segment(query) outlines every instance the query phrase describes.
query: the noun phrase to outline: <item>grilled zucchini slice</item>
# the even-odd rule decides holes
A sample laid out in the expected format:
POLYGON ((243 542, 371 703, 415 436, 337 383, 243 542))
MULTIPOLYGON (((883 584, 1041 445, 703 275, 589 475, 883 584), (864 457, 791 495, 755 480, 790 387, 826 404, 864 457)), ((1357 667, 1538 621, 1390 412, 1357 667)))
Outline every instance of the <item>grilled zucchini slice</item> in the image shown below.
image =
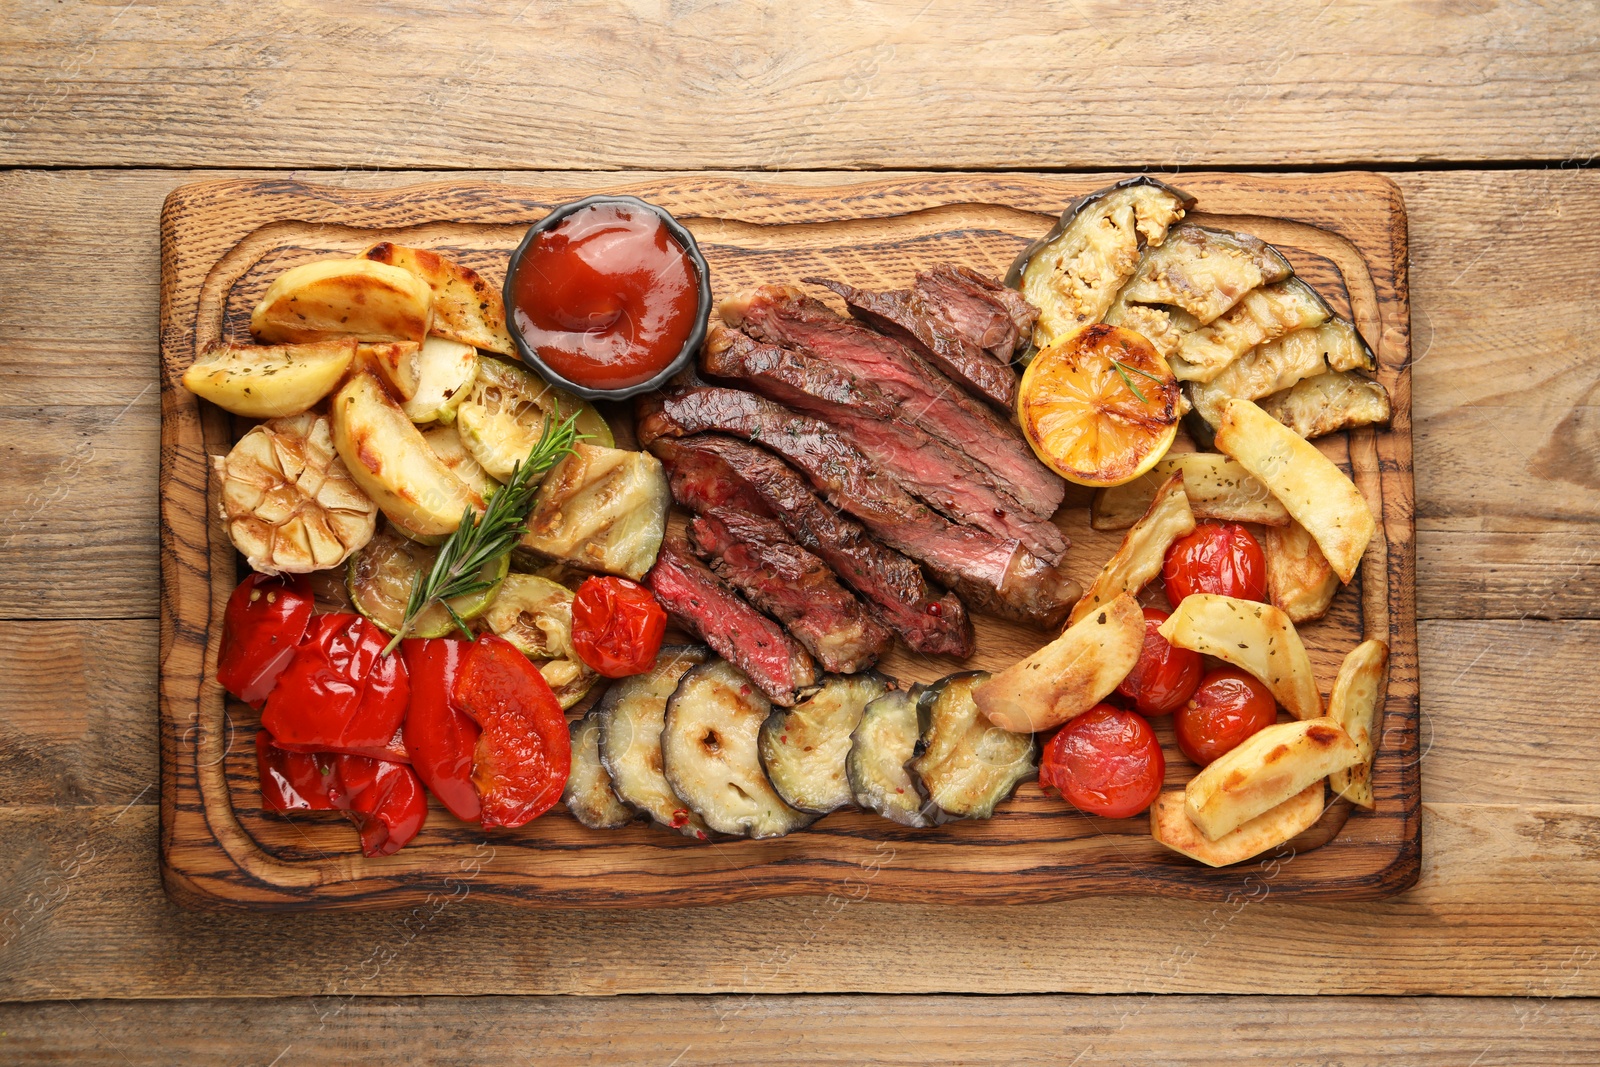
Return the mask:
POLYGON ((580 701, 598 679, 597 673, 580 659, 572 645, 572 615, 573 591, 544 577, 518 573, 505 576, 492 602, 477 621, 477 629, 486 629, 506 639, 535 662, 563 708, 570 708, 580 701))
POLYGON ((551 560, 590 570, 619 575, 638 581, 653 566, 665 533, 671 491, 660 460, 649 454, 581 443, 546 475, 527 522, 528 532, 518 546, 551 560))
POLYGON ((1292 267, 1279 251, 1255 236, 1208 228, 1185 222, 1172 228, 1165 241, 1148 251, 1136 271, 1117 297, 1118 303, 1170 305, 1183 309, 1204 325, 1231 309, 1246 293, 1261 286, 1282 281, 1294 273, 1292 267))
POLYGON ((821 815, 848 805, 853 800, 845 764, 852 745, 852 736, 868 703, 888 692, 889 680, 874 672, 828 676, 819 692, 792 708, 775 710, 761 726, 759 741, 760 759, 774 788, 792 808, 821 815))
POLYGON ((818 816, 791 808, 771 785, 761 765, 758 738, 762 726, 772 711, 772 703, 748 677, 727 661, 718 659, 692 669, 683 677, 668 703, 660 739, 664 774, 674 790, 714 831, 757 838, 779 837, 809 825, 818 816))
POLYGON ((918 828, 933 825, 932 813, 925 810, 925 798, 917 780, 908 769, 908 765, 917 754, 917 746, 926 725, 919 714, 918 703, 925 687, 916 685, 907 690, 892 690, 868 703, 851 738, 851 747, 845 766, 853 798, 858 805, 904 826, 918 828))
POLYGON ((455 421, 464 446, 490 475, 501 482, 508 480, 516 464, 526 459, 540 438, 547 420, 554 417, 565 418, 577 412, 576 429, 589 443, 610 446, 614 441, 608 425, 593 406, 549 385, 522 365, 491 357, 479 358, 475 376, 455 410, 455 421))
POLYGON ((708 827, 671 788, 662 772, 661 734, 666 704, 685 673, 708 660, 710 652, 702 646, 663 646, 651 671, 613 683, 592 713, 600 725, 599 755, 618 797, 659 824, 701 841, 709 837, 708 827))
POLYGON ((991 676, 982 671, 954 674, 932 684, 920 695, 918 711, 927 717, 927 725, 919 744, 923 752, 911 764, 934 808, 950 818, 989 818, 998 803, 1009 797, 1017 785, 1037 774, 1037 747, 1032 734, 1013 733, 991 724, 979 711, 971 691, 991 676))
MULTIPOLYGON (((402 535, 391 526, 380 531, 347 563, 346 584, 355 609, 387 633, 396 634, 403 622, 413 583, 432 568, 438 551, 402 535)), ((509 568, 509 555, 494 558, 478 571, 478 579, 491 584, 483 590, 449 600, 449 606, 462 620, 471 620, 482 614, 496 597, 509 568)), ((434 603, 416 618, 408 636, 419 638, 436 638, 448 635, 456 628, 449 611, 442 604, 434 603)))
POLYGON ((1005 284, 1018 290, 1041 311, 1033 335, 1034 348, 1041 349, 1062 339, 1084 326, 1100 321, 1127 280, 1134 274, 1146 247, 1162 245, 1171 226, 1182 219, 1195 202, 1191 196, 1145 175, 1094 192, 1071 203, 1051 230, 1022 253, 1009 270, 1005 284))
POLYGON ((601 720, 592 712, 570 724, 571 765, 562 800, 571 813, 582 825, 594 829, 613 829, 622 827, 637 817, 637 813, 616 795, 609 776, 599 758, 599 741, 602 730, 601 720))

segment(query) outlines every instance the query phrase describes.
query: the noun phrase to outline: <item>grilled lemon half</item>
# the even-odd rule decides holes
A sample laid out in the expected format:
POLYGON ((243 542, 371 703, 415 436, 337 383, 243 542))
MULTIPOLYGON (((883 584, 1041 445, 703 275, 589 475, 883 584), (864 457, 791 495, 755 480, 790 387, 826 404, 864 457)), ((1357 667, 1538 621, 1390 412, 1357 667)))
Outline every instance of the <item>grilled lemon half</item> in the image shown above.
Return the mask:
POLYGON ((1175 439, 1181 414, 1179 386, 1169 365, 1142 334, 1123 328, 1096 323, 1041 351, 1027 367, 1018 394, 1018 416, 1024 434, 1040 459, 1063 477, 1077 484, 1100 487, 1124 484, 1146 473, 1166 452, 1175 439))

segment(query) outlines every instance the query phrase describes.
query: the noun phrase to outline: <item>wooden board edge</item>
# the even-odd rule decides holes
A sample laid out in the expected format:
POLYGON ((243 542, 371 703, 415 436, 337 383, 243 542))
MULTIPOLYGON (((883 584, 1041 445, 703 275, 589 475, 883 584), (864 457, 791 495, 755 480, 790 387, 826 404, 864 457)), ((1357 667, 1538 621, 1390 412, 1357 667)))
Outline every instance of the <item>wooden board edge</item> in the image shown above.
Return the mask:
MULTIPOLYGON (((182 768, 178 727, 183 724, 168 682, 193 681, 204 673, 182 657, 178 635, 194 622, 171 608, 191 598, 170 594, 185 579, 169 538, 175 536, 167 520, 168 486, 180 481, 179 446, 190 433, 198 434, 197 404, 174 383, 171 372, 181 355, 192 357, 192 338, 184 338, 176 327, 186 318, 191 324, 199 286, 180 288, 172 283, 191 213, 217 197, 250 193, 293 202, 301 209, 293 217, 331 218, 355 209, 382 216, 387 208, 420 200, 433 207, 440 196, 449 200, 468 192, 512 200, 515 211, 561 202, 556 197, 529 197, 516 186, 485 182, 431 183, 394 189, 341 189, 291 180, 235 180, 190 183, 172 191, 163 207, 161 319, 162 389, 162 602, 160 673, 162 727, 162 867, 164 884, 176 902, 189 907, 260 907, 228 897, 225 891, 247 881, 258 891, 267 887, 230 860, 230 873, 221 876, 189 866, 185 858, 195 845, 176 848, 174 811, 182 768)), ((707 195, 718 201, 736 189, 760 194, 770 202, 775 193, 807 206, 817 220, 871 216, 870 201, 883 198, 883 188, 915 187, 934 202, 942 189, 969 191, 974 179, 986 185, 990 194, 1006 189, 1033 194, 1032 175, 940 175, 903 177, 821 188, 748 182, 738 178, 653 180, 621 187, 658 194, 665 184, 691 202, 707 195)), ((1407 790, 1406 836, 1388 866, 1355 884, 1331 883, 1280 889, 1283 899, 1374 899, 1400 892, 1414 884, 1420 869, 1421 825, 1420 777, 1413 763, 1407 773, 1419 788, 1407 790)), ((1392 473, 1403 477, 1411 500, 1409 361, 1409 295, 1406 289, 1406 223, 1402 193, 1392 179, 1368 172, 1341 172, 1316 182, 1353 180, 1383 187, 1399 229, 1390 228, 1391 245, 1375 260, 1376 248, 1361 248, 1368 267, 1387 267, 1387 290, 1398 300, 1406 318, 1399 332, 1406 346, 1402 372, 1406 380, 1403 465, 1392 473)), ((401 906, 428 898, 427 888, 379 885, 373 891, 310 907, 401 906)), ((1409 647, 1410 672, 1417 671, 1413 584, 1402 608, 1397 644, 1409 647)), ((718 896, 719 901, 786 895, 813 895, 827 888, 795 883, 718 896)), ((213 610, 199 627, 200 664, 204 662, 206 637, 221 601, 206 581, 207 601, 213 610)), ((1126 886, 1029 896, 1033 902, 1130 891, 1126 886)), ((1214 176, 1232 182, 1252 179, 1281 193, 1293 193, 1282 178, 1226 174, 1214 176)), ((1200 899, 1219 899, 1206 885, 1192 894, 1167 885, 1162 895, 1200 899)), ((1414 577, 1414 535, 1402 537, 1407 549, 1400 572, 1414 577)), ((299 897, 266 908, 298 911, 307 906, 299 897)), ((922 894, 887 892, 880 899, 916 901, 922 894)), ((473 222, 514 222, 520 219, 492 213, 473 222)), ((608 180, 625 175, 596 174, 597 186, 612 186, 608 180)), ((228 247, 230 234, 212 236, 212 246, 228 247)), ((200 507, 205 507, 204 470, 199 483, 200 507)), ((1417 704, 1413 694, 1407 711, 1414 724, 1417 704)), ((564 900, 540 900, 542 904, 571 905, 564 900)), ((905 205, 878 215, 905 213, 905 205)), ((718 210, 725 217, 739 217, 737 211, 718 210)), ((212 839, 216 850, 227 855, 224 845, 212 839)), ((637 901, 618 901, 616 906, 637 906, 637 901)), ((528 901, 528 895, 512 894, 509 899, 528 901)), ((367 225, 384 225, 369 216, 367 225)), ((1401 560, 1389 560, 1391 572, 1401 560)))

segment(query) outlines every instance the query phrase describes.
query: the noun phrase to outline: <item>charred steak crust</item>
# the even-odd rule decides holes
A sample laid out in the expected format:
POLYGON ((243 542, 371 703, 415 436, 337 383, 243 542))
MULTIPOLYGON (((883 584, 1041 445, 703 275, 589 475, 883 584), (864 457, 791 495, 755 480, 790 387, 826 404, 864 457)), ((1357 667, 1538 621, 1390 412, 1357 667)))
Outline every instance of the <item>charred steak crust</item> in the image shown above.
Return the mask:
POLYGON ((753 393, 718 387, 700 387, 658 399, 657 406, 639 424, 641 440, 711 431, 733 434, 762 443, 798 468, 830 503, 853 514, 890 547, 927 564, 938 578, 983 608, 1027 622, 1049 624, 1063 616, 1073 601, 1062 599, 1073 585, 1014 540, 997 538, 976 528, 958 525, 922 504, 877 470, 858 450, 838 437, 826 423, 796 413, 753 393))
POLYGON ((655 565, 645 577, 645 582, 676 621, 745 673, 774 703, 792 707, 806 690, 818 683, 816 666, 810 655, 786 634, 780 626, 747 604, 697 559, 678 536, 669 536, 663 543, 655 565))
POLYGON ((993 476, 900 414, 900 408, 870 382, 861 380, 843 368, 816 359, 804 352, 760 342, 733 328, 714 323, 701 355, 701 369, 711 377, 738 380, 777 402, 824 421, 901 486, 950 517, 987 531, 997 537, 1020 540, 1036 556, 1056 564, 1064 557, 1068 543, 1054 524, 1027 519, 1019 505, 1003 488, 992 486, 993 476))
POLYGON ((1029 343, 1039 312, 1021 293, 966 267, 941 265, 917 274, 913 289, 927 306, 955 330, 975 343, 991 356, 1009 366, 1018 351, 1029 343))
POLYGON ((803 349, 818 359, 841 366, 859 378, 873 382, 913 421, 991 473, 1022 506, 1028 519, 1049 520, 1065 496, 1065 482, 1037 459, 1017 428, 958 387, 924 359, 899 342, 840 315, 795 287, 768 285, 725 299, 718 308, 723 320, 768 343, 803 349))
MULTIPOLYGON (((976 339, 952 323, 944 305, 929 300, 919 289, 874 291, 860 289, 829 279, 807 278, 803 281, 830 289, 844 299, 852 317, 905 344, 974 395, 1009 413, 1015 403, 1019 375, 1006 363, 1001 363, 981 341, 994 333, 990 323, 973 323, 971 315, 961 314, 961 323, 976 325, 982 331, 976 339)), ((1002 312, 1000 317, 1009 331, 1016 329, 1010 318, 1002 312)), ((957 314, 969 310, 963 306, 957 309, 957 314)))
POLYGON ((779 520, 793 539, 827 563, 842 580, 864 598, 877 615, 912 648, 926 654, 965 657, 973 653, 974 637, 965 606, 956 596, 933 589, 916 563, 876 541, 857 523, 824 504, 792 468, 761 447, 720 435, 702 434, 677 439, 649 432, 649 409, 659 407, 659 397, 641 404, 641 440, 662 460, 670 476, 674 498, 693 511, 705 511, 754 496, 762 508, 779 520))
POLYGON ((744 594, 751 603, 777 618, 825 669, 834 673, 854 673, 872 666, 893 640, 892 633, 869 616, 857 598, 845 589, 820 558, 793 542, 779 522, 732 508, 715 508, 693 519, 689 528, 691 545, 719 577, 744 594))

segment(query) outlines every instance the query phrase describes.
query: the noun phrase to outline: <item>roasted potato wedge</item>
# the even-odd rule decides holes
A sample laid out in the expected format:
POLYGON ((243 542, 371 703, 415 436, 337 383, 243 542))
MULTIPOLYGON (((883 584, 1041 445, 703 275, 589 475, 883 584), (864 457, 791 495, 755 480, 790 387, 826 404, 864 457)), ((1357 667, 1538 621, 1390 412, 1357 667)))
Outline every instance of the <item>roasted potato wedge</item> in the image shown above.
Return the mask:
POLYGON ((464 447, 454 426, 443 424, 435 424, 421 428, 422 438, 441 462, 480 496, 486 500, 499 486, 464 447))
POLYGON ((1228 400, 1217 429, 1216 444, 1219 450, 1233 457, 1283 503, 1288 513, 1310 533, 1343 583, 1351 581, 1377 525, 1371 511, 1355 484, 1314 446, 1250 401, 1228 400))
POLYGON ((1194 203, 1193 197, 1151 178, 1138 176, 1075 200, 1063 213, 1059 221, 1044 237, 1030 245, 1010 268, 1005 284, 1017 289, 1041 311, 1033 334, 1034 347, 1041 349, 1058 342, 1080 328, 1100 320, 1138 264, 1143 248, 1161 245, 1170 229, 1194 203))
POLYGON ((385 385, 393 395, 403 403, 410 400, 416 393, 420 379, 419 354, 422 346, 415 341, 363 343, 358 345, 356 356, 358 365, 373 372, 385 385))
POLYGON ((353 338, 299 344, 263 345, 220 343, 207 347, 183 376, 182 383, 190 392, 232 413, 249 418, 264 419, 290 417, 306 411, 334 390, 356 356, 357 344, 353 338))
POLYGON ((1338 577, 1310 534, 1299 523, 1291 521, 1287 526, 1265 527, 1260 531, 1260 541, 1265 558, 1267 583, 1271 602, 1297 624, 1321 618, 1327 611, 1340 586, 1338 577))
POLYGON ((1164 846, 1212 867, 1221 867, 1249 859, 1290 840, 1315 824, 1325 810, 1323 783, 1319 780, 1288 799, 1247 821, 1215 840, 1208 839, 1190 819, 1185 809, 1185 792, 1173 791, 1163 793, 1150 808, 1152 838, 1164 846))
POLYGON ((275 279, 253 311, 250 328, 252 335, 264 343, 307 342, 352 337, 365 342, 422 341, 428 332, 432 311, 432 294, 427 285, 412 274, 397 267, 361 259, 319 261, 291 268, 275 279))
POLYGON ((1388 647, 1382 640, 1368 639, 1346 655, 1330 695, 1329 715, 1355 742, 1361 757, 1353 766, 1330 775, 1330 787, 1359 806, 1370 809, 1374 806, 1371 784, 1371 770, 1381 726, 1381 719, 1388 681, 1388 647))
POLYGON ((1117 551, 1105 565, 1093 584, 1070 613, 1069 623, 1075 623, 1123 594, 1135 595, 1161 572, 1166 552, 1174 540, 1192 532, 1197 525, 1184 490, 1184 474, 1172 473, 1160 488, 1144 516, 1129 529, 1117 551))
POLYGON ((1066 629, 1058 638, 1023 660, 998 673, 973 689, 973 699, 989 721, 1004 729, 1022 733, 1051 729, 1090 709, 1115 689, 1136 663, 1144 644, 1145 626, 1142 610, 1134 597, 1123 594, 1066 629))
POLYGON ((1309 439, 1352 428, 1389 423, 1392 415, 1392 406, 1386 390, 1380 383, 1355 372, 1331 372, 1304 379, 1288 389, 1265 398, 1260 403, 1262 410, 1303 437, 1309 439))
POLYGON ((446 535, 456 530, 467 508, 482 509, 484 500, 457 476, 429 449, 421 434, 370 371, 355 375, 334 397, 331 405, 333 440, 352 477, 393 521, 423 536, 446 535))
POLYGON ((1331 312, 1319 295, 1299 278, 1291 278, 1249 292, 1228 312, 1213 322, 1183 333, 1172 367, 1179 380, 1206 382, 1212 381, 1237 359, 1256 346, 1273 341, 1291 332, 1321 325, 1331 317, 1331 312))
POLYGON ((1252 235, 1207 228, 1186 221, 1172 228, 1165 241, 1148 251, 1135 274, 1117 296, 1118 303, 1172 305, 1185 310, 1204 326, 1232 308, 1245 294, 1261 286, 1282 281, 1293 273, 1292 267, 1279 251, 1252 235))
POLYGON ((527 523, 529 531, 518 545, 547 558, 590 570, 620 575, 639 581, 654 563, 664 537, 671 492, 660 460, 648 453, 593 446, 582 442, 545 477, 527 523))
POLYGON ((1162 484, 1174 473, 1181 473, 1186 497, 1195 518, 1282 525, 1291 521, 1282 504, 1235 461, 1214 452, 1169 453, 1143 476, 1125 484, 1097 491, 1091 503, 1091 528, 1104 531, 1128 528, 1147 512, 1162 484))
POLYGON ((1184 598, 1160 628, 1160 633, 1172 644, 1221 659, 1259 678, 1282 706, 1298 719, 1312 719, 1322 714, 1321 700, 1309 658, 1291 620, 1284 612, 1271 605, 1214 594, 1194 594, 1184 598))
POLYGON ((426 284, 432 292, 433 318, 432 332, 442 337, 506 356, 515 356, 516 352, 506 329, 506 316, 501 293, 475 271, 432 251, 383 242, 365 249, 360 258, 404 269, 426 284))
POLYGON ((1331 718, 1320 717, 1302 721, 1274 724, 1263 729, 1200 771, 1185 787, 1185 813, 1206 838, 1214 842, 1258 816, 1292 798, 1316 782, 1359 761, 1361 755, 1355 743, 1331 718))

